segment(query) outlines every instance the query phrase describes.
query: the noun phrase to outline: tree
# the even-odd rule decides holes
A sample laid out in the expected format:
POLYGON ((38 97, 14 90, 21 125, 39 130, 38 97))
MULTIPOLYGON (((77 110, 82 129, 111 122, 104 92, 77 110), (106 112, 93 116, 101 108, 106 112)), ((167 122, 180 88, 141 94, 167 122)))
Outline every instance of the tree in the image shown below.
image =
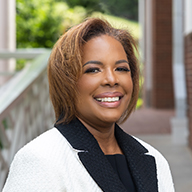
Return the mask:
POLYGON ((101 0, 102 4, 103 2, 105 6, 108 11, 109 12, 114 15, 127 18, 133 20, 138 20, 138 0, 101 0))
MULTIPOLYGON (((94 11, 99 11, 103 12, 101 0, 65 0, 65 3, 66 1, 68 5, 73 8, 76 6, 80 6, 84 7, 87 11, 87 14, 89 14, 93 12, 94 11)), ((59 1, 63 1, 61 0, 56 0, 59 1)))
POLYGON ((82 6, 87 9, 88 14, 93 13, 91 12, 98 11, 108 13, 113 15, 122 17, 133 20, 137 21, 138 19, 138 0, 55 0, 58 1, 63 1, 67 2, 70 7, 74 7, 78 5, 81 6, 82 6))
POLYGON ((44 47, 48 48, 52 47, 58 38, 61 32, 61 30, 62 16, 61 16, 56 12, 55 7, 55 1, 53 0, 45 0, 41 1, 37 0, 17 0, 16 3, 16 36, 17 46, 18 48, 39 47, 44 47))

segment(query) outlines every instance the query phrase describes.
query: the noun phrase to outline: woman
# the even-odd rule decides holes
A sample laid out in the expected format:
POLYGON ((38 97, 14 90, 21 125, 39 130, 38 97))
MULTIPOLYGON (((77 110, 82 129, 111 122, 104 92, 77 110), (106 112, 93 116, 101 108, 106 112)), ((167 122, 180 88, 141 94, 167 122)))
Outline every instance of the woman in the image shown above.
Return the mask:
POLYGON ((31 142, 19 151, 15 157, 3 192, 27 192, 37 191, 56 192, 97 192, 101 191, 112 192, 154 192, 158 191, 163 192, 174 192, 171 174, 167 162, 158 151, 144 142, 125 133, 116 123, 120 123, 124 122, 135 108, 139 89, 139 73, 136 56, 134 52, 136 47, 132 36, 125 30, 114 29, 106 21, 91 18, 72 28, 61 37, 56 44, 50 57, 48 68, 48 72, 50 91, 50 95, 54 108, 57 121, 54 128, 43 134, 31 142))

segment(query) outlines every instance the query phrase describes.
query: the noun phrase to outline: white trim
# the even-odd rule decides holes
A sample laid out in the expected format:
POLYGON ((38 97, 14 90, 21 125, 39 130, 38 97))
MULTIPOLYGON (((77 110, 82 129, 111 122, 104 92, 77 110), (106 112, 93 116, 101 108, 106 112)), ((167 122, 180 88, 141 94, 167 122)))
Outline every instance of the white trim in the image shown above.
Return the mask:
MULTIPOLYGON (((183 28, 183 2, 179 0, 173 0, 173 76, 174 88, 174 92, 176 107, 176 114, 181 114, 179 111, 183 110, 183 114, 186 114, 186 106, 181 107, 183 108, 178 107, 179 102, 177 101, 184 100, 183 105, 185 105, 187 95, 186 90, 185 74, 184 65, 184 47, 183 28)), ((179 117, 178 115, 178 118, 183 118, 187 115, 182 116, 184 117, 179 117)))
POLYGON ((186 100, 187 95, 186 90, 185 69, 184 62, 184 41, 183 32, 184 6, 183 1, 179 0, 173 0, 173 78, 174 86, 175 108, 176 110, 175 117, 171 119, 172 137, 174 143, 182 144, 186 145, 187 143, 187 139, 189 134, 187 130, 188 130, 188 120, 186 114, 186 100))
POLYGON ((186 35, 192 32, 192 0, 186 0, 184 1, 185 3, 184 7, 185 21, 184 34, 186 35))
MULTIPOLYGON (((0 50, 5 49, 9 50, 14 51, 16 47, 16 27, 15 16, 16 14, 15 7, 16 9, 15 0, 0 0, 0 43, 0 50)), ((0 60, 0 72, 13 72, 15 69, 16 64, 15 59, 10 59, 6 61, 2 60, 0 60)), ((0 76, 0 86, 10 79, 5 76, 0 76)))
POLYGON ((147 74, 145 77, 145 87, 147 91, 150 91, 152 88, 152 1, 150 0, 142 1, 144 0, 139 0, 139 22, 141 26, 142 34, 142 36, 140 40, 141 58, 142 62, 145 63, 145 73, 147 74))
POLYGON ((139 0, 139 21, 141 37, 140 36, 139 42, 140 50, 141 62, 144 62, 145 60, 145 42, 146 44, 145 39, 145 1, 141 0, 139 0))
POLYGON ((152 53, 153 55, 152 46, 152 14, 152 2, 151 0, 147 0, 146 3, 146 7, 145 11, 146 17, 146 37, 145 35, 146 40, 146 44, 145 48, 146 58, 145 62, 146 72, 147 75, 145 77, 146 84, 145 84, 147 91, 151 91, 153 86, 152 83, 152 53))
POLYGON ((29 87, 42 72, 42 71, 46 70, 48 58, 49 58, 50 52, 48 49, 44 54, 36 58, 30 66, 29 66, 20 73, 14 77, 0 88, 0 96, 1 94, 0 101, 0 113, 2 116, 0 116, 0 122, 3 118, 3 117, 2 113, 17 99, 18 99, 18 96, 22 94, 25 90, 29 88, 29 87))
POLYGON ((30 49, 18 49, 14 51, 2 50, 0 50, 0 59, 8 59, 12 58, 21 59, 33 59, 38 56, 44 53, 48 50, 50 49, 40 48, 32 48, 30 49))

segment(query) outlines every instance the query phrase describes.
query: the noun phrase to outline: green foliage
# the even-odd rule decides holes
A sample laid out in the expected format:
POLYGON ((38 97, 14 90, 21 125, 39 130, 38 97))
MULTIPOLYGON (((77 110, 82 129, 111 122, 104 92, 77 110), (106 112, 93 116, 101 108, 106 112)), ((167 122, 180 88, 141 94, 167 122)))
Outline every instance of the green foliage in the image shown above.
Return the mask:
POLYGON ((86 17, 87 16, 87 12, 85 8, 81 6, 76 6, 73 8, 69 8, 67 4, 65 3, 61 3, 57 4, 57 11, 61 13, 62 13, 64 9, 63 20, 61 24, 63 32, 62 33, 67 30, 73 26, 78 24, 82 22, 86 17))
POLYGON ((109 11, 107 12, 110 13, 116 16, 118 16, 126 18, 137 21, 138 19, 138 0, 101 0, 101 1, 105 6, 105 11, 109 11))
MULTIPOLYGON (((17 29, 16 34, 17 44, 17 48, 37 48, 39 47, 52 48, 55 43, 58 39, 61 34, 70 27, 79 23, 85 18, 87 14, 87 10, 83 7, 79 6, 75 6, 74 8, 70 8, 65 2, 57 2, 54 0, 17 0, 16 3, 16 13, 17 11, 16 20, 17 29)), ((22 62, 19 63, 22 65, 22 62)))
POLYGON ((63 17, 57 13, 54 0, 41 0, 43 1, 35 0, 17 0, 16 3, 16 14, 17 12, 16 19, 17 28, 16 33, 17 47, 19 48, 40 47, 44 47, 48 48, 52 47, 58 38, 60 34, 61 30, 60 28, 63 17))
MULTIPOLYGON (((52 48, 55 43, 63 32, 72 26, 81 22, 86 17, 87 13, 85 8, 78 6, 71 8, 64 2, 57 2, 54 0, 16 0, 16 36, 17 48, 40 48, 38 47, 52 48)), ((26 60, 17 60, 16 70, 20 70, 25 66, 26 60)))
POLYGON ((16 71, 18 71, 24 68, 26 64, 27 60, 23 59, 19 59, 18 61, 17 59, 16 71))
POLYGON ((141 108, 143 104, 143 99, 142 98, 138 98, 136 108, 137 109, 141 108))
MULTIPOLYGON (((8 127, 7 119, 4 119, 2 122, 4 128, 7 129, 8 127)), ((0 149, 4 148, 3 147, 3 144, 1 140, 1 136, 0 139, 0 149)))
MULTIPOLYGON (((124 9, 127 14, 134 6, 134 11, 138 7, 132 5, 136 5, 137 0, 121 0, 117 2, 116 0, 54 0, 16 0, 16 9, 17 13, 16 18, 17 32, 17 48, 33 48, 42 47, 51 48, 57 40, 62 33, 70 27, 79 23, 88 15, 93 11, 102 10, 108 10, 112 13, 116 14, 116 11, 111 11, 113 7, 123 13, 124 9), (123 9, 118 8, 122 7, 123 4, 123 9)), ((114 17, 105 15, 108 19, 116 22, 117 23, 126 24, 127 20, 114 17)), ((135 24, 136 28, 139 25, 135 24)), ((131 24, 134 26, 134 23, 131 24)))
POLYGON ((4 148, 3 147, 3 146, 1 142, 1 139, 0 142, 0 149, 4 148))
POLYGON ((88 15, 89 14, 94 11, 100 11, 102 12, 101 0, 65 0, 70 7, 74 8, 76 6, 80 6, 84 7, 87 11, 88 15))
POLYGON ((97 17, 106 19, 113 27, 118 28, 122 28, 128 30, 132 34, 136 41, 138 41, 141 35, 140 32, 140 27, 138 23, 138 22, 128 20, 128 19, 123 18, 111 15, 105 14, 103 14, 99 12, 96 12, 92 13, 91 17, 97 17))
POLYGON ((112 14, 116 16, 122 17, 137 21, 138 19, 138 0, 55 0, 58 1, 63 2, 63 1, 67 2, 68 5, 73 8, 76 6, 80 6, 84 7, 87 11, 88 16, 89 15, 93 12, 97 11, 102 12, 108 14, 112 14))

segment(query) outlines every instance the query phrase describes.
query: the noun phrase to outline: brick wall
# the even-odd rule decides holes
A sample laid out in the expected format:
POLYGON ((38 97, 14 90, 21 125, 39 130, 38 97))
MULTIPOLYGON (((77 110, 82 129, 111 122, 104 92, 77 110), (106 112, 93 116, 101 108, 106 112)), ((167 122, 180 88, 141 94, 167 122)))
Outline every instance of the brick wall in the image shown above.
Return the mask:
POLYGON ((152 43, 153 49, 153 54, 152 63, 153 61, 152 74, 153 74, 152 79, 153 86, 151 94, 151 103, 152 107, 156 108, 165 109, 174 108, 173 82, 172 73, 172 0, 153 0, 153 24, 153 39, 152 43))
POLYGON ((189 140, 189 144, 192 150, 192 32, 186 36, 185 39, 185 60, 186 76, 187 87, 187 91, 188 99, 187 97, 188 111, 189 128, 190 133, 189 140))

